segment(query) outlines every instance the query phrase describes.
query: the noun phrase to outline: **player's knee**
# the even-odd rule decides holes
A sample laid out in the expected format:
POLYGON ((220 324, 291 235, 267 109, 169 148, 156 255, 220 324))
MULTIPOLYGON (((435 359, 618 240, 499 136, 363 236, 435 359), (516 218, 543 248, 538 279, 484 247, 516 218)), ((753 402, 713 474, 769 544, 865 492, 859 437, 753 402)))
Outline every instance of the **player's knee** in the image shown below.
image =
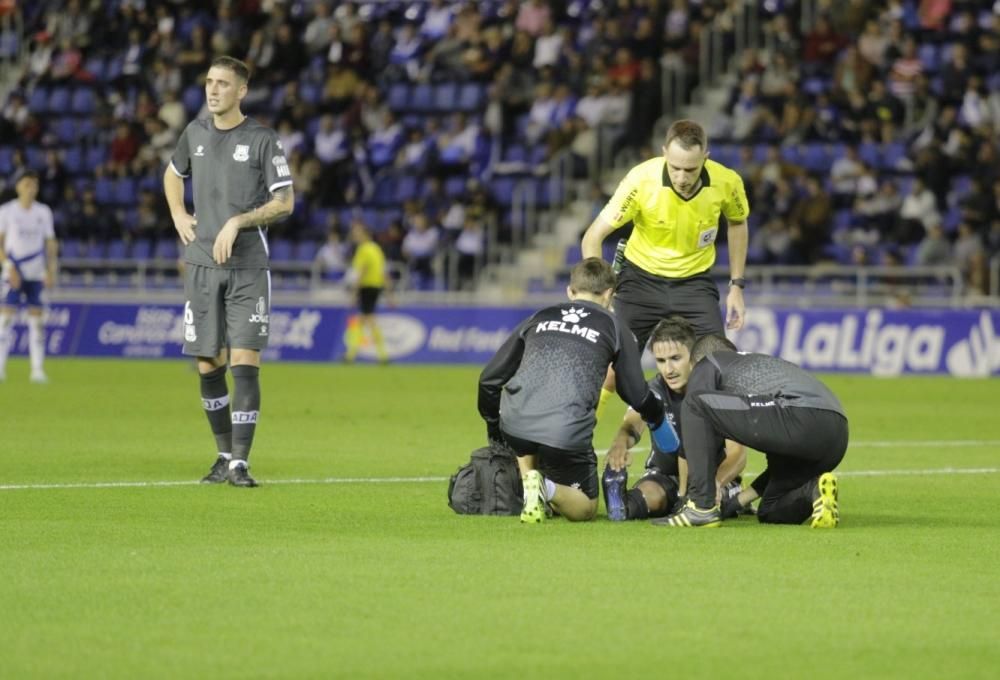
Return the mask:
POLYGON ((596 516, 598 501, 596 498, 592 499, 584 497, 585 500, 581 499, 569 504, 564 505, 558 509, 561 515, 568 520, 575 522, 593 520, 596 516))
POLYGON ((660 484, 648 480, 639 482, 636 487, 641 493, 647 507, 648 514, 655 517, 658 514, 663 514, 669 509, 668 498, 666 492, 660 484))

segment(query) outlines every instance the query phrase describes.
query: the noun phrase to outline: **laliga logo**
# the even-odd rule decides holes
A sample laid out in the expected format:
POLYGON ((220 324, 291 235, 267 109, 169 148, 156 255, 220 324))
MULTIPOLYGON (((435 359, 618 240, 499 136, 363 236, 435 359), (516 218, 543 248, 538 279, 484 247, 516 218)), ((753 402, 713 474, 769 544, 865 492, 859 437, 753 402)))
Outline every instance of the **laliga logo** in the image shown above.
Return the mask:
MULTIPOLYGON (((379 313, 376 317, 377 323, 382 332, 387 353, 390 358, 397 358, 409 355, 423 348, 427 335, 427 330, 422 322, 409 315, 394 313, 379 313)), ((373 343, 365 342, 359 350, 359 356, 370 359, 375 359, 377 355, 373 343)))
POLYGON ((971 327, 968 338, 955 343, 948 351, 946 357, 946 365, 948 372, 952 375, 963 377, 987 377, 1000 368, 1000 341, 993 326, 990 312, 984 311, 980 316, 978 325, 971 327))
POLYGON ((731 339, 740 351, 776 355, 779 347, 780 339, 780 333, 778 323, 774 313, 771 309, 763 308, 747 309, 745 324, 742 328, 731 333, 731 339))

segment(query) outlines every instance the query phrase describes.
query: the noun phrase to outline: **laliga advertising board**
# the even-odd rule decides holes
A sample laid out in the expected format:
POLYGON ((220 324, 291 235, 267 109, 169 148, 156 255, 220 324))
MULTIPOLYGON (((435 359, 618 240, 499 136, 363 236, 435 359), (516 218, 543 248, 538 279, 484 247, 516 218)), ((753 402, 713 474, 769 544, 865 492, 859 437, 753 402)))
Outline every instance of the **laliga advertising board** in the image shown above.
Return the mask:
MULTIPOLYGON (((744 328, 730 336, 741 350, 778 355, 811 371, 860 373, 884 376, 907 374, 944 374, 967 377, 1000 376, 1000 310, 806 310, 750 308, 744 328)), ((183 333, 183 306, 164 305, 67 303, 51 305, 46 314, 46 351, 53 356, 180 358, 183 333)), ((481 365, 488 361, 513 328, 536 309, 509 307, 416 307, 391 310, 377 315, 391 359, 397 363, 461 363, 481 365)), ((274 306, 270 311, 268 360, 336 361, 344 351, 344 332, 353 319, 353 309, 316 306, 274 306)), ((13 354, 27 354, 27 332, 23 310, 14 326, 13 354)), ((360 360, 375 360, 374 349, 369 342, 361 347, 360 360)))

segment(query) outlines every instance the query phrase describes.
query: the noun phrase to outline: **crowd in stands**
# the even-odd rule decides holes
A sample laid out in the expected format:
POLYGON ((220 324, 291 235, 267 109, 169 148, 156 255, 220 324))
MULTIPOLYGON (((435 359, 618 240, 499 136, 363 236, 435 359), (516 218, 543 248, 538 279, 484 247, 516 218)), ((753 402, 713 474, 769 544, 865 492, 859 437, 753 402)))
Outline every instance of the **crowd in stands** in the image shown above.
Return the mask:
POLYGON ((986 292, 988 260, 1000 250, 1000 4, 981 1, 938 0, 873 2, 840 0, 818 3, 816 21, 810 31, 799 32, 799 23, 779 14, 768 25, 770 52, 747 50, 740 56, 738 84, 733 90, 723 123, 715 130, 715 157, 730 161, 746 178, 755 210, 751 259, 758 262, 806 264, 829 258, 852 264, 955 265, 962 270, 971 291, 986 292))
POLYGON ((751 260, 758 263, 872 262, 955 263, 966 272, 971 287, 984 289, 986 261, 1000 249, 1000 4, 984 0, 813 0, 815 22, 803 29, 802 3, 792 0, 484 0, 480 2, 291 0, 39 0, 21 6, 28 60, 0 115, 0 177, 28 164, 42 172, 42 199, 55 208, 58 232, 83 254, 176 257, 177 245, 159 181, 181 129, 203 110, 202 78, 212 57, 227 53, 246 60, 254 72, 244 111, 276 129, 292 163, 297 204, 294 216, 274 232, 275 256, 312 261, 322 246, 325 265, 334 278, 346 259, 344 234, 352 220, 363 220, 417 288, 439 285, 442 271, 452 272, 448 287, 471 287, 493 235, 510 238, 514 182, 528 176, 547 191, 552 159, 567 151, 579 160, 593 156, 599 126, 616 126, 620 145, 657 155, 651 132, 661 115, 660 60, 666 54, 688 64, 688 87, 697 87, 699 40, 707 25, 721 31, 731 47, 735 12, 753 6, 766 33, 765 47, 737 54, 738 80, 723 116, 711 130, 712 157, 737 169, 746 180, 753 208, 751 260))
POLYGON ((660 49, 658 2, 633 0, 610 3, 494 0, 481 2, 399 1, 370 2, 234 0, 220 1, 40 0, 22 7, 28 56, 17 86, 5 100, 0 125, 0 174, 6 176, 28 164, 43 172, 43 200, 55 207, 59 233, 90 254, 139 250, 167 257, 176 253, 174 234, 160 194, 160 177, 180 132, 193 117, 204 114, 202 78, 213 56, 227 53, 246 60, 254 73, 243 111, 276 129, 291 160, 297 199, 295 214, 272 237, 293 244, 275 249, 294 258, 313 256, 330 231, 344 232, 352 220, 364 220, 389 254, 408 268, 416 285, 435 285, 443 268, 454 275, 448 286, 470 286, 489 244, 488 231, 509 239, 513 186, 520 176, 536 177, 543 188, 552 157, 566 148, 582 157, 593 151, 593 128, 606 123, 649 132, 659 115, 659 95, 650 98, 655 105, 631 106, 659 86, 656 59, 660 49))

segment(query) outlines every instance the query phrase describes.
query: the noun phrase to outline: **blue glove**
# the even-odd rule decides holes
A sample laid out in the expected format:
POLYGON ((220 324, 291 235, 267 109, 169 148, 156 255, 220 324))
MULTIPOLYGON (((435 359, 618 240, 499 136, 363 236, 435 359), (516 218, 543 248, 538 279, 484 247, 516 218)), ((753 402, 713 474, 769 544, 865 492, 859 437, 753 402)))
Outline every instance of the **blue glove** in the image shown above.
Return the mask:
POLYGON ((665 416, 658 425, 648 424, 650 430, 651 438, 659 450, 665 453, 672 453, 678 450, 680 446, 680 441, 678 436, 668 419, 665 416))

